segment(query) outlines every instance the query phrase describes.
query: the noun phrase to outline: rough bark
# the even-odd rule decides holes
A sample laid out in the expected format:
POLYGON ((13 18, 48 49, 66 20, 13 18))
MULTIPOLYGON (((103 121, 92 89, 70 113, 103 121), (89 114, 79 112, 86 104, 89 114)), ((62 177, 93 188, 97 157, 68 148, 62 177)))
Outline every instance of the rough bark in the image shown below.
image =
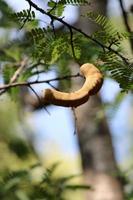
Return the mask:
MULTIPOLYGON (((124 200, 122 186, 118 178, 116 178, 115 174, 117 171, 117 166, 116 161, 114 155, 112 142, 111 135, 104 112, 102 108, 102 104, 101 97, 97 95, 98 96, 91 97, 87 103, 77 109, 78 127, 78 136, 82 162, 83 169, 86 181, 89 185, 90 183, 95 190, 87 192, 87 200, 124 200)), ((100 13, 105 15, 106 11, 107 1, 105 0, 94 0, 88 7, 84 7, 80 8, 81 14, 85 14, 85 12, 89 11, 89 6, 91 10, 96 10, 100 13)), ((79 27, 87 33, 93 32, 97 28, 91 24, 84 18, 80 19, 77 25, 79 27)))

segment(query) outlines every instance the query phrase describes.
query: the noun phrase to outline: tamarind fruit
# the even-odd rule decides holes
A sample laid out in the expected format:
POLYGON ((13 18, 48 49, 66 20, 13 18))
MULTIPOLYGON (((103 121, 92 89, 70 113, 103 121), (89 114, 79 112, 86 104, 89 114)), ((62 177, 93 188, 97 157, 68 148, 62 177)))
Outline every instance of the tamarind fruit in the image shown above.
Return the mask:
POLYGON ((80 69, 81 74, 85 77, 85 81, 81 89, 77 90, 78 91, 68 93, 66 92, 61 92, 54 89, 46 89, 44 93, 44 102, 50 104, 52 104, 65 107, 75 107, 79 106, 84 103, 88 101, 89 97, 89 96, 94 95, 99 91, 102 85, 103 81, 103 76, 99 70, 100 69, 96 68, 93 64, 86 63, 81 66, 80 69))

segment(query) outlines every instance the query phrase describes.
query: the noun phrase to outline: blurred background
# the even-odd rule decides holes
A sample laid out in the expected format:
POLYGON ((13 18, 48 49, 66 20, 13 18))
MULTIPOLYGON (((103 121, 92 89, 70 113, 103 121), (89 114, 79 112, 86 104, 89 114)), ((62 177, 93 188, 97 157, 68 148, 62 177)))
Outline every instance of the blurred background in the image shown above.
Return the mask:
MULTIPOLYGON (((120 200, 124 199, 133 200, 132 168, 133 162, 133 144, 132 140, 133 126, 133 98, 132 93, 122 93, 117 82, 109 78, 105 78, 103 86, 98 96, 90 98, 89 102, 76 109, 76 122, 72 109, 52 105, 39 109, 33 111, 24 104, 23 108, 15 99, 15 101, 6 93, 0 96, 0 157, 1 161, 0 168, 0 173, 5 177, 0 179, 0 196, 2 200, 15 199, 25 200, 32 199, 69 199, 76 200, 80 199, 103 200, 120 200), (45 186, 42 193, 41 193, 37 184, 40 180, 42 175, 45 186), (61 177, 69 177, 63 184, 61 177), (26 190, 30 183, 30 192, 26 190), (64 185, 64 190, 60 190, 61 185, 64 185), (84 189, 84 192, 77 189, 84 189), (40 196, 36 195, 40 192, 40 196), (75 121, 77 127, 75 128, 75 121), (55 173, 54 177, 52 173, 55 173), (88 190, 85 189, 93 188, 88 190)), ((80 6, 67 5, 62 15, 65 21, 75 26, 80 28, 89 34, 96 30, 95 26, 80 16, 90 9, 95 10, 111 19, 115 27, 120 31, 125 31, 125 26, 123 20, 121 8, 119 0, 103 0, 99 2, 96 0, 90 3, 89 8, 86 6, 80 6)), ((0 84, 3 84, 4 80, 2 71, 5 62, 10 62, 3 59, 3 48, 11 58, 20 56, 17 49, 12 48, 12 52, 5 48, 17 41, 23 41, 24 32, 24 28, 20 29, 13 27, 12 22, 6 20, 6 14, 9 8, 15 12, 19 12, 25 9, 29 9, 28 4, 25 0, 20 1, 18 0, 2 0, 0 3, 0 65, 0 84)), ((54 64, 50 69, 43 73, 33 76, 28 79, 30 81, 50 79, 59 76, 54 64)), ((130 27, 133 28, 133 13, 131 12, 132 0, 123 0, 124 8, 129 14, 130 27)), ((44 88, 51 88, 51 86, 45 83, 32 85, 33 90, 29 90, 29 93, 34 96, 34 90, 40 96, 44 88)), ((35 17, 39 18, 39 27, 48 27, 50 23, 50 18, 37 12, 35 17)), ((132 59, 132 53, 128 39, 122 43, 122 47, 126 53, 126 56, 132 59)), ((47 9, 47 1, 35 0, 36 4, 44 9, 47 9)), ((65 31, 61 24, 55 21, 54 28, 60 31, 65 31)), ((51 82, 55 88, 59 86, 58 81, 51 82)), ((79 70, 76 64, 70 63, 70 67, 75 64, 74 72, 79 70)), ((80 83, 73 81, 72 87, 75 88, 80 83)))

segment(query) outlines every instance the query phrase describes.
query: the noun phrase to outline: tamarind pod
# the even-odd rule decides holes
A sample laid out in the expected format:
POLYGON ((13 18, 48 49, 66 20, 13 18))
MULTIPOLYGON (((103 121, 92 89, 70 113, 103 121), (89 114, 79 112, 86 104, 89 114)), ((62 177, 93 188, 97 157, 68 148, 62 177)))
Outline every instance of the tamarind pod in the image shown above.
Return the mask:
POLYGON ((103 81, 103 76, 99 70, 100 69, 96 68, 93 64, 86 63, 81 66, 80 69, 81 74, 85 77, 85 82, 82 87, 82 88, 74 92, 66 93, 68 92, 62 92, 52 89, 46 89, 44 95, 44 102, 45 104, 48 103, 60 106, 69 107, 75 107, 79 106, 84 103, 88 101, 89 97, 89 96, 94 95, 99 91, 102 85, 103 81))

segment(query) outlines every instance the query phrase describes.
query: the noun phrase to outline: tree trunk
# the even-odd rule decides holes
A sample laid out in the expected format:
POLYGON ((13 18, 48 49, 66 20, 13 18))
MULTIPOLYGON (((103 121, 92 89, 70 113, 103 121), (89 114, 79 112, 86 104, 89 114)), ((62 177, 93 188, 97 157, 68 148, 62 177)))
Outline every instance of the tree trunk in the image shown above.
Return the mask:
POLYGON ((123 192, 121 184, 119 180, 115 175, 117 172, 117 168, 112 146, 111 135, 108 126, 106 118, 103 111, 101 107, 102 105, 101 99, 98 95, 90 98, 88 103, 83 105, 77 109, 78 127, 78 133, 79 143, 81 154, 82 164, 85 177, 87 183, 95 189, 87 193, 87 199, 94 200, 123 200, 123 192))
MULTIPOLYGON (((117 171, 117 167, 116 162, 114 155, 110 132, 104 112, 102 109, 102 102, 100 96, 96 95, 98 96, 91 97, 87 103, 77 109, 78 127, 78 136, 82 162, 83 169, 86 181, 89 184, 94 188, 94 190, 87 192, 87 200, 124 200, 122 186, 119 180, 115 175, 117 171)), ((106 11, 107 1, 105 0, 96 0, 90 5, 90 9, 92 12, 92 9, 98 12, 98 13, 106 15, 106 11)), ((79 23, 76 25, 87 33, 92 32, 96 30, 96 26, 94 26, 88 21, 84 18, 79 20, 79 23)), ((89 6, 80 8, 80 14, 85 14, 86 11, 89 11, 89 6)))

